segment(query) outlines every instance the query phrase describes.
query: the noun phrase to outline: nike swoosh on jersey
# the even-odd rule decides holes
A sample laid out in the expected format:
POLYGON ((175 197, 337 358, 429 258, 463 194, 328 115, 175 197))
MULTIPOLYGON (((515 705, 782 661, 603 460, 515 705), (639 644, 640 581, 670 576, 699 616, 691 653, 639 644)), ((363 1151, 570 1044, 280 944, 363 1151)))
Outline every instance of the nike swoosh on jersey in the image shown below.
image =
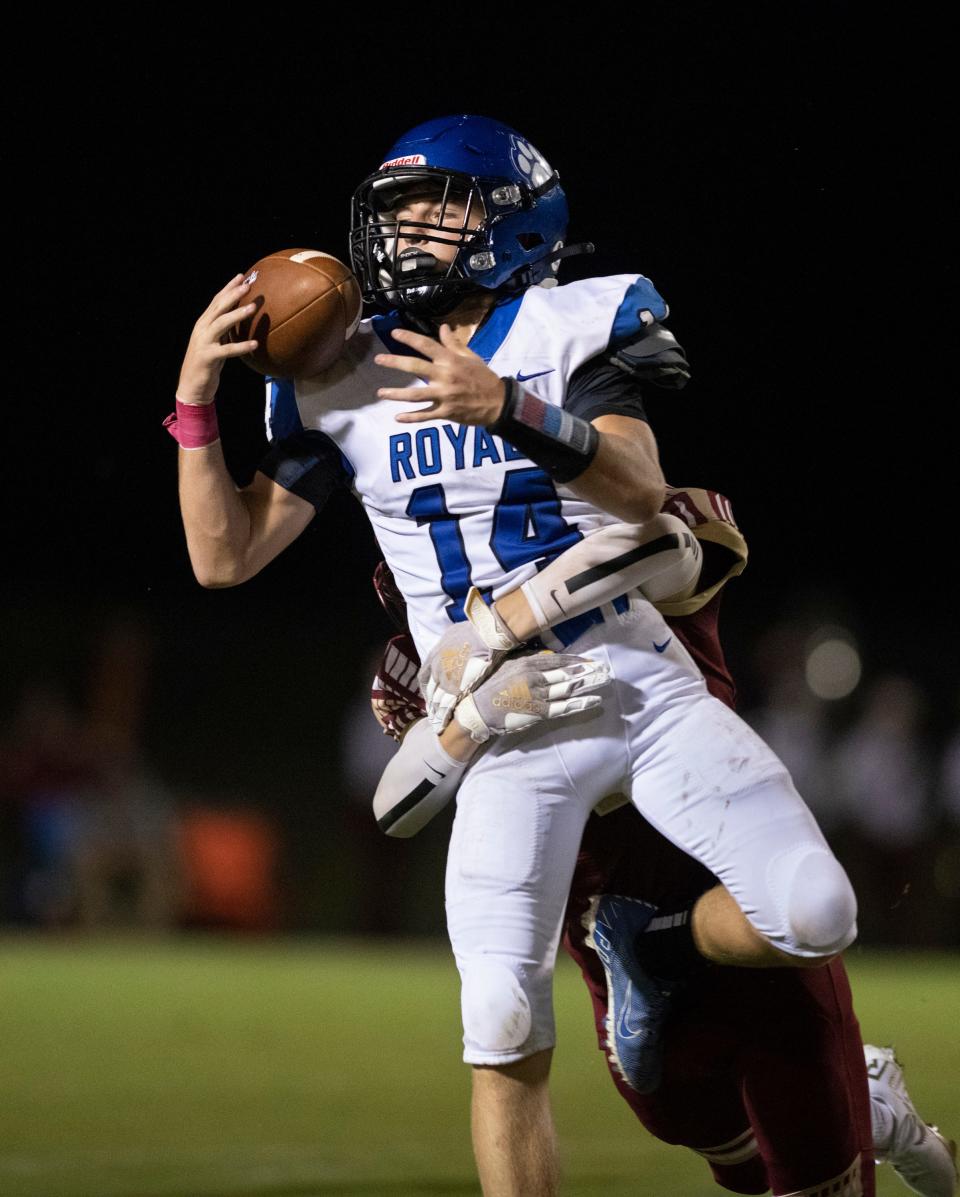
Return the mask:
POLYGON ((516 376, 517 381, 520 382, 542 376, 556 371, 552 368, 546 370, 529 374, 518 373, 516 376))
POLYGON ((663 653, 667 648, 671 642, 673 637, 671 636, 662 644, 657 644, 656 642, 652 642, 655 649, 658 653, 663 653))

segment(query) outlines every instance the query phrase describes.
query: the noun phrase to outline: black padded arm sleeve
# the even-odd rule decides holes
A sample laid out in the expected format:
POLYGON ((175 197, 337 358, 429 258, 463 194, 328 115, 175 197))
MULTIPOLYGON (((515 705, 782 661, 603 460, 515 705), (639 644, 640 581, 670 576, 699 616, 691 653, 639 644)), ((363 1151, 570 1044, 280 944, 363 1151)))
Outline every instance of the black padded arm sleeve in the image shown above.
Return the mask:
POLYGON ((660 325, 654 325, 630 343, 617 349, 611 349, 581 364, 570 378, 563 407, 567 411, 589 421, 605 414, 620 414, 647 421, 643 397, 650 394, 649 387, 679 389, 686 385, 691 374, 684 352, 669 332, 660 325))
POLYGON ((596 357, 582 364, 571 376, 563 406, 564 410, 585 420, 591 421, 602 415, 609 414, 623 415, 646 421, 646 414, 639 382, 603 357, 596 357))

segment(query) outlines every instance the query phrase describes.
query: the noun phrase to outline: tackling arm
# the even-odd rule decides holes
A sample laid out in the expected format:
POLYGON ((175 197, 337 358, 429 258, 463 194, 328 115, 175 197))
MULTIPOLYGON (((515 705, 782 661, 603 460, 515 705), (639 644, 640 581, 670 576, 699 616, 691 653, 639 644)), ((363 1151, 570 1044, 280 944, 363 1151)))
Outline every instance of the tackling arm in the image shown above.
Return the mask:
POLYGON ((452 625, 443 635, 421 670, 420 681, 432 722, 438 730, 444 727, 457 700, 490 675, 502 660, 525 641, 557 623, 567 620, 639 587, 647 598, 655 602, 688 596, 696 587, 703 558, 699 543, 683 520, 662 512, 642 525, 620 524, 602 528, 564 552, 527 583, 488 607, 474 588, 468 593, 464 606, 468 622, 452 625))
POLYGON ((373 810, 380 830, 393 837, 408 838, 418 833, 452 798, 459 786, 466 766, 480 748, 454 719, 438 738, 426 719, 420 719, 406 732, 400 748, 385 768, 373 800, 373 810))
POLYGON ((684 522, 671 514, 659 513, 643 524, 617 524, 601 528, 570 548, 521 587, 497 600, 493 606, 519 640, 526 640, 567 619, 573 618, 638 587, 650 602, 675 601, 689 596, 698 584, 703 556, 698 540, 684 522))
MULTIPOLYGON (((508 634, 527 639, 556 621, 580 612, 577 602, 597 605, 623 592, 624 586, 635 585, 668 616, 689 615, 713 599, 729 579, 743 570, 746 560, 746 545, 733 520, 728 500, 704 489, 671 489, 666 511, 642 527, 618 525, 603 528, 568 550, 530 581, 483 610, 509 622, 508 634), (701 539, 721 552, 708 569, 703 563, 701 539)), ((412 642, 405 634, 391 641, 374 686, 374 710, 383 727, 400 740, 404 729, 417 721, 417 736, 409 740, 384 775, 376 800, 378 817, 387 835, 415 835, 451 798, 461 782, 466 765, 478 749, 455 719, 436 737, 428 733, 429 722, 421 718, 426 707, 414 681, 418 664, 412 642), (430 745, 439 745, 452 759, 442 781, 427 767, 430 745)), ((597 806, 598 814, 620 805, 624 799, 616 795, 597 806)), ((382 597, 383 576, 376 582, 382 597)))
MULTIPOLYGON (((384 771, 374 799, 374 812, 381 830, 390 835, 404 838, 414 835, 443 808, 459 787, 464 769, 482 745, 492 737, 520 733, 542 722, 590 710, 600 704, 600 697, 590 692, 604 686, 610 678, 605 666, 580 657, 546 652, 512 659, 503 664, 497 674, 460 702, 449 725, 436 737, 426 719, 419 720, 405 734, 401 747, 384 771)), ((403 670, 405 663, 397 659, 397 640, 394 640, 392 668, 403 670)), ((374 690, 383 685, 379 675, 374 690)))

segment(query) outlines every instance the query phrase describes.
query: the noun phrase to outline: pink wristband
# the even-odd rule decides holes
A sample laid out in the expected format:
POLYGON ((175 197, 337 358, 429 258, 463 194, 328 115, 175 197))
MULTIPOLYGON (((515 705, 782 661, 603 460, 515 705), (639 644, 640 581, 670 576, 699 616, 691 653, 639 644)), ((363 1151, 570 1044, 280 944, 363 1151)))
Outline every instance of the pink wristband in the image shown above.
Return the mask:
POLYGON ((183 449, 192 449, 206 446, 219 440, 218 422, 215 404, 186 404, 177 399, 175 411, 164 420, 163 425, 183 449))

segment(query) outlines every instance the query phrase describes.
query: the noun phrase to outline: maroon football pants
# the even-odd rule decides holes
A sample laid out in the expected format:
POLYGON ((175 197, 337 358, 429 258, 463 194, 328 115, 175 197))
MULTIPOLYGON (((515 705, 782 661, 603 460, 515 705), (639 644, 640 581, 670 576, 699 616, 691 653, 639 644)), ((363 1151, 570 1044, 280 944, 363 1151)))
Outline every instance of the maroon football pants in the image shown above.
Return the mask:
MULTIPOLYGON (((827 1184, 859 1168, 863 1197, 873 1197, 874 1187, 869 1098, 860 1034, 844 966, 839 959, 822 968, 742 969, 708 966, 677 993, 665 1034, 664 1080, 654 1094, 638 1095, 610 1068, 615 1085, 646 1128, 660 1140, 689 1147, 705 1156, 719 1185, 738 1193, 855 1193, 857 1187, 827 1184)), ((581 968, 591 995, 600 1045, 604 1046, 607 998, 604 972, 597 953, 585 946, 581 920, 592 894, 607 892, 641 898, 663 908, 678 905, 717 883, 713 875, 657 833, 629 806, 587 823, 568 908, 564 945, 581 968)))

